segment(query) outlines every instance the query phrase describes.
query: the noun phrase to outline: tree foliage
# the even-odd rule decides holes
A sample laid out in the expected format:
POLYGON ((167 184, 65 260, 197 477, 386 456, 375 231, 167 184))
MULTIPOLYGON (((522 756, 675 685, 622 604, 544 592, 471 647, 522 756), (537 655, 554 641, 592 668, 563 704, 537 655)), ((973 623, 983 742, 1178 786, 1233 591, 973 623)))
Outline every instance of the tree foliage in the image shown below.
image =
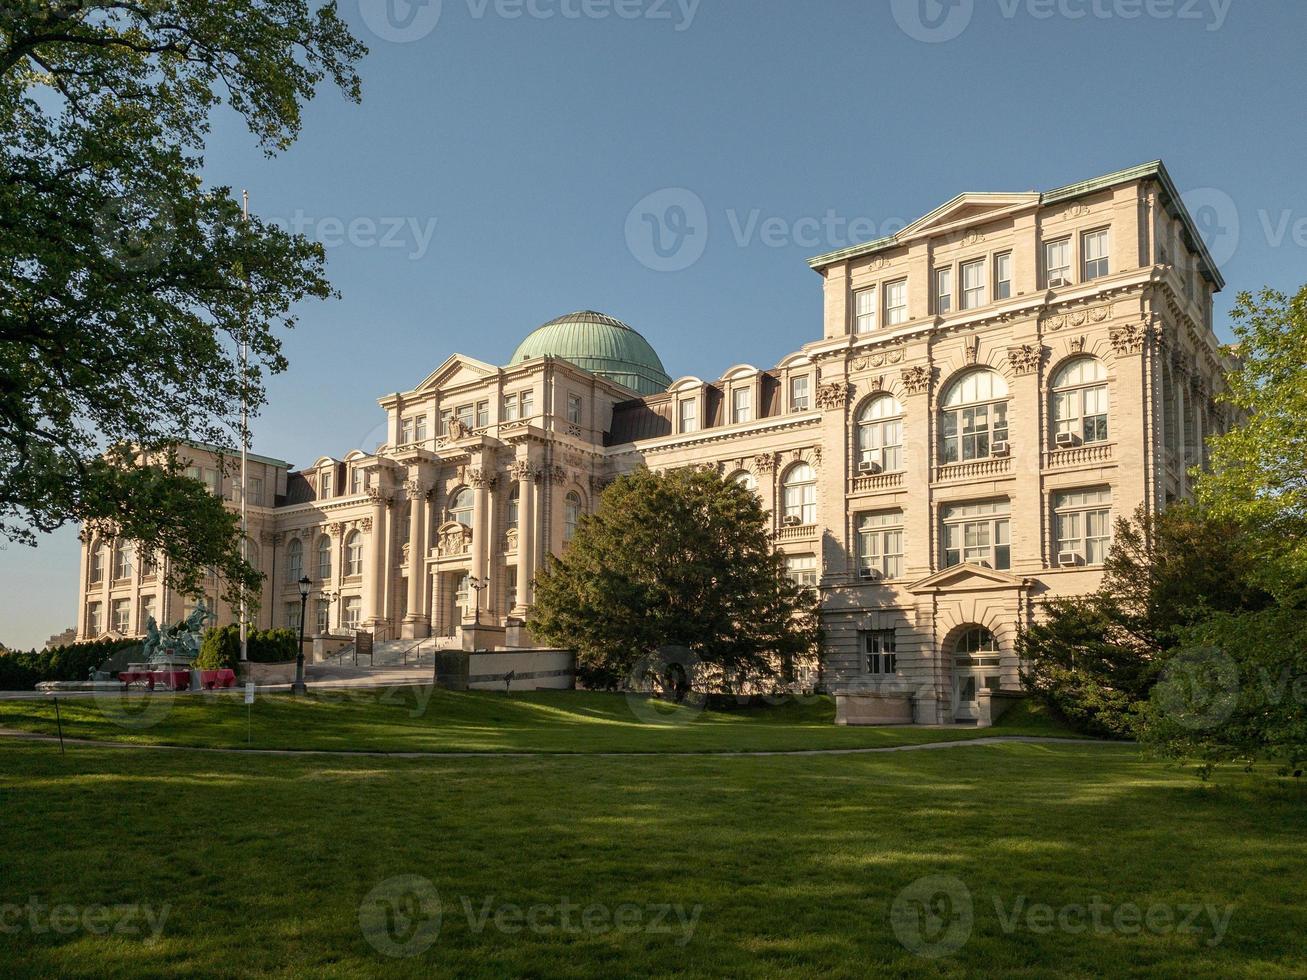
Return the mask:
POLYGON ((743 680, 767 684, 784 678, 796 659, 812 655, 819 640, 815 596, 786 578, 782 556, 772 550, 767 520, 756 494, 711 472, 677 470, 663 475, 641 470, 616 480, 601 496, 596 514, 583 517, 565 554, 552 560, 537 580, 530 626, 538 640, 578 649, 578 669, 589 686, 613 688, 624 685, 641 664, 668 647, 686 648, 703 666, 707 682, 729 690, 743 680))
POLYGON ((269 154, 289 145, 299 132, 302 106, 326 80, 357 101, 360 89, 354 65, 364 52, 330 4, 312 6, 305 0, 44 0, 0 6, 0 473, 0 536, 27 543, 69 521, 95 522, 170 556, 171 585, 194 593, 201 570, 217 566, 231 590, 254 584, 256 577, 240 560, 238 535, 218 501, 184 478, 174 456, 157 454, 182 438, 227 445, 236 443, 241 388, 255 409, 264 402, 263 375, 286 367, 276 330, 293 326, 296 302, 331 296, 320 246, 252 217, 245 225, 229 187, 204 187, 200 178, 210 114, 223 103, 235 110, 269 154), (242 373, 236 351, 241 338, 249 343, 249 369, 242 373))

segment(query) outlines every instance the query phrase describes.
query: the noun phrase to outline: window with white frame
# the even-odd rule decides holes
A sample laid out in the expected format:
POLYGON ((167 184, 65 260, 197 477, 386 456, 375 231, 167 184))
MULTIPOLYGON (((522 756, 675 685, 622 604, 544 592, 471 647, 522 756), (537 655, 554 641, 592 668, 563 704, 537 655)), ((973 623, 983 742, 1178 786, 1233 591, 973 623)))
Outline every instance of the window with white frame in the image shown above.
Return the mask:
POLYGON ((732 423, 744 423, 752 420, 752 391, 750 387, 739 387, 732 390, 732 423))
POLYGON ((439 413, 437 421, 438 428, 437 435, 446 435, 449 433, 450 423, 453 417, 453 413, 452 409, 442 409, 439 413))
POLYGON ((325 534, 319 537, 317 543, 317 575, 319 580, 325 583, 331 579, 332 573, 332 545, 330 537, 325 534))
POLYGON ((354 467, 351 471, 351 494, 356 495, 362 494, 366 488, 365 482, 366 478, 365 471, 359 467, 354 467))
POLYGON ((797 555, 786 555, 784 559, 785 574, 794 584, 807 588, 814 588, 817 584, 817 568, 815 554, 799 554, 797 555))
POLYGON ((333 474, 331 469, 323 469, 320 474, 319 484, 320 486, 320 496, 323 498, 330 498, 333 494, 333 474))
POLYGON ((300 538, 294 538, 289 541, 287 548, 286 583, 297 583, 303 576, 303 544, 300 538))
POLYGON ((1082 241, 1083 281, 1087 282, 1109 274, 1109 233, 1107 228, 1083 233, 1082 241))
POLYGON ((994 297, 996 301, 1010 298, 1012 294, 1012 252, 1008 251, 994 255, 994 297))
POLYGON ((155 595, 145 595, 140 598, 138 626, 138 631, 144 632, 147 624, 151 618, 157 618, 157 608, 155 595))
POLYGON ((348 535, 345 545, 345 575, 350 576, 361 576, 363 572, 363 558, 362 533, 356 530, 348 535))
POLYGON ((463 487, 456 491, 451 500, 449 510, 449 519, 467 527, 472 527, 474 500, 474 493, 471 488, 463 487))
POLYGON ((263 479, 252 477, 249 479, 248 498, 248 502, 254 506, 263 506, 264 502, 263 491, 263 479))
POLYGON ((961 264, 961 309, 975 309, 985 304, 985 260, 981 259, 967 262, 961 264))
POLYGON ((515 482, 510 491, 507 503, 506 528, 516 528, 519 526, 520 514, 520 484, 515 482))
POLYGON ((344 629, 351 631, 358 629, 361 617, 361 596, 348 596, 343 599, 342 614, 342 625, 344 629))
POLYGON ((330 630, 330 600, 323 598, 318 598, 315 603, 315 629, 318 634, 327 634, 330 630))
POLYGON ((572 424, 580 425, 582 420, 582 413, 583 409, 582 398, 579 396, 569 394, 567 400, 567 421, 572 424))
POLYGON ((884 289, 885 303, 885 322, 888 327, 901 324, 908 320, 908 300, 907 279, 902 279, 885 285, 884 289))
POLYGON ((810 409, 810 391, 809 386, 810 380, 807 375, 791 377, 789 384, 790 408, 791 412, 802 412, 810 409))
POLYGON ((698 430, 697 403, 697 398, 682 399, 678 404, 680 433, 691 433, 698 430))
POLYGON ((130 599, 115 599, 112 604, 112 627, 115 632, 126 635, 130 628, 130 599))
POLYGON ((940 433, 940 460, 945 464, 988 458, 995 443, 1006 442, 1008 436, 1007 409, 1008 387, 1002 376, 991 369, 978 368, 963 375, 950 384, 941 400, 940 433))
POLYGON ((1071 263, 1071 238, 1064 238, 1054 241, 1045 242, 1043 249, 1044 267, 1047 282, 1057 279, 1069 282, 1071 263))
POLYGON ((216 496, 220 495, 221 479, 221 475, 217 469, 207 468, 204 471, 204 480, 210 492, 216 496))
POLYGON ((1057 493, 1053 496, 1055 552, 1061 565, 1061 555, 1075 555, 1078 562, 1093 565, 1103 564, 1111 541, 1111 488, 1066 491, 1057 493))
POLYGON ((522 419, 530 419, 534 413, 534 393, 531 389, 520 392, 519 411, 519 417, 522 419))
POLYGON ((943 553, 943 567, 951 567, 965 562, 995 569, 1010 569, 1010 502, 1004 499, 946 506, 941 509, 943 553))
POLYGON ((425 442, 428 438, 428 424, 426 415, 422 414, 415 417, 414 430, 414 440, 417 442, 425 442))
POLYGON ((943 315, 951 312, 952 307, 953 279, 953 271, 951 267, 944 267, 935 270, 934 283, 934 301, 936 314, 943 315))
POLYGON ((861 630, 862 648, 865 660, 866 671, 871 674, 897 674, 896 638, 895 629, 861 630))
POLYGON ((897 472, 903 468, 903 410, 900 402, 893 396, 886 393, 873 398, 860 410, 857 422, 857 440, 859 472, 897 472))
POLYGON ((511 421, 515 421, 518 417, 518 396, 515 394, 503 395, 502 401, 501 414, 501 420, 506 422, 511 421))
POLYGON ((876 292, 875 287, 857 290, 854 294, 855 322, 855 333, 862 334, 871 332, 875 329, 876 307, 876 292))
POLYGON ((126 579, 131 577, 132 571, 134 549, 130 542, 120 540, 114 544, 114 568, 113 575, 114 579, 126 579))
POLYGON ((471 403, 455 407, 455 417, 469 429, 473 428, 475 419, 474 414, 474 407, 471 403))
POLYGON ((89 579, 90 583, 99 583, 103 581, 107 552, 106 546, 102 543, 98 543, 91 552, 90 558, 89 579))
POLYGON ((99 635, 102 631, 101 606, 99 602, 88 603, 86 614, 86 632, 88 636, 95 637, 99 635))
POLYGON ((486 428, 489 424, 489 401, 483 400, 476 403, 475 417, 477 428, 486 428))
POLYGON ((813 467, 805 462, 799 462, 790 467, 786 472, 782 482, 783 490, 783 516, 788 524, 812 525, 816 524, 816 476, 813 467))
POLYGON ((298 633, 300 626, 300 620, 302 611, 302 607, 300 601, 289 601, 284 603, 284 614, 283 621, 286 628, 298 633))
POLYGON ((579 495, 574 492, 570 492, 565 496, 564 507, 563 538, 565 543, 570 542, 574 537, 580 517, 582 505, 579 495))
POLYGON ((859 568, 875 571, 888 580, 902 577, 903 551, 903 515, 901 509, 864 514, 859 517, 858 530, 858 554, 859 568))
POLYGON ((1053 418, 1055 442, 1062 444, 1067 440, 1056 438, 1067 433, 1075 442, 1089 443, 1107 441, 1109 433, 1109 398, 1106 369, 1098 358, 1085 355, 1066 362, 1056 371, 1051 381, 1053 418))

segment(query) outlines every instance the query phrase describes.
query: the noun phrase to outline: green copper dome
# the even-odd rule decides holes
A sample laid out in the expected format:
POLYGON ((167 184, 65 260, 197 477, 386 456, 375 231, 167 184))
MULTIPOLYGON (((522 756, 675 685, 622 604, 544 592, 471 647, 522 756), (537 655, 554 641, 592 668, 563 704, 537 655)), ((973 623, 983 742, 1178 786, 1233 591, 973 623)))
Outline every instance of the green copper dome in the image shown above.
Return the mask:
POLYGON ((585 370, 642 394, 653 394, 666 390, 671 381, 659 357, 645 338, 624 322, 594 311, 579 311, 553 320, 539 327, 524 339, 513 354, 510 366, 541 356, 554 356, 565 360, 585 370))

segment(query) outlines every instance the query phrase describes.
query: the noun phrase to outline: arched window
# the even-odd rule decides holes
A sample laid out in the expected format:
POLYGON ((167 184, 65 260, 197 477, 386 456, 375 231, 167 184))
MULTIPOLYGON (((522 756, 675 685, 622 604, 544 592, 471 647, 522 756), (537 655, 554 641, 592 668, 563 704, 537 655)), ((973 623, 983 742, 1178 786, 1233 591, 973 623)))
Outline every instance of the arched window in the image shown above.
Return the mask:
POLYGON ((104 542, 97 542, 91 551, 89 577, 91 583, 98 583, 103 581, 108 550, 104 542))
POLYGON ((969 372, 954 380, 945 391, 941 401, 940 422, 940 459, 944 464, 988 458, 995 443, 1006 443, 1008 436, 1006 409, 1007 385, 1001 374, 986 368, 980 368, 969 372))
POLYGON ((519 524, 520 500, 520 486, 514 485, 510 491, 507 503, 507 528, 517 528, 519 524))
POLYGON ((961 654, 998 653, 999 649, 997 642, 990 630, 983 627, 975 627, 967 630, 959 636, 955 644, 954 653, 961 654))
POLYGON ((286 581, 293 584, 303 577, 303 542, 298 538, 292 538, 288 544, 287 549, 286 581))
POLYGON ((450 510, 450 519, 468 527, 472 526, 474 495, 470 488, 465 487, 458 490, 451 499, 450 510))
POLYGON ((785 522, 791 524, 811 525, 816 523, 816 476, 812 466, 805 462, 794 464, 786 473, 783 482, 783 514, 785 522))
POLYGON ((325 534, 319 537, 317 544, 317 574, 320 581, 325 582, 332 578, 332 546, 330 537, 325 534))
POLYGON ((1052 378, 1052 413, 1055 443, 1061 446, 1105 441, 1108 437, 1109 398, 1105 367, 1096 357, 1082 356, 1068 361, 1059 368, 1052 378))
POLYGON ((131 542, 120 540, 115 542, 113 552, 113 579, 120 579, 130 578, 132 571, 133 547, 131 542))
POLYGON ((564 506, 564 523, 563 532, 564 542, 570 542, 575 534, 581 511, 581 500, 577 492, 569 492, 566 496, 564 506))
POLYGON ((741 486, 753 493, 757 493, 757 481, 754 475, 748 470, 740 470, 730 476, 728 480, 741 486))
POLYGON ((903 440, 903 409, 898 400, 889 394, 882 394, 870 400, 859 413, 857 428, 858 450, 858 468, 860 472, 897 472, 903 468, 902 444, 903 440))
POLYGON ((362 536, 360 532, 356 530, 347 535, 345 546, 345 573, 349 576, 357 576, 363 574, 363 561, 362 536))

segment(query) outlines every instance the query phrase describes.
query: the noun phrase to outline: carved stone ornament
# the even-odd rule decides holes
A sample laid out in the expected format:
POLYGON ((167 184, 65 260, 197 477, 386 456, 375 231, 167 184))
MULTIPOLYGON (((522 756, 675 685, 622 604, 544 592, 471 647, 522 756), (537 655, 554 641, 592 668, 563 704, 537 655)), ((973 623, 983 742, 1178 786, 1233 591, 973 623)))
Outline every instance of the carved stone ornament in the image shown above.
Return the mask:
POLYGON ((910 394, 917 394, 925 392, 930 384, 931 376, 931 370, 924 366, 918 365, 904 369, 901 373, 901 380, 906 392, 910 394))
POLYGON ((818 384, 816 395, 816 405, 823 410, 836 410, 844 408, 848 399, 848 384, 843 381, 818 384))
POLYGON ((280 532, 271 532, 265 531, 260 533, 260 540, 263 545, 268 546, 275 546, 281 543, 283 536, 280 532))
POLYGON ((1015 347, 1009 347, 1007 353, 1009 361, 1014 371, 1019 375, 1031 374, 1038 369, 1042 355, 1042 348, 1032 344, 1023 344, 1015 347))
POLYGON ((379 488, 375 487, 369 487, 365 492, 373 505, 382 504, 389 507, 392 502, 392 496, 379 488))
POLYGON ((411 479, 404 482, 404 488, 407 494, 410 499, 416 499, 426 497, 431 490, 420 481, 415 479, 411 479))
POLYGON ((771 473, 774 469, 776 464, 775 455, 772 453, 761 453, 754 456, 754 467, 758 473, 771 473))
POLYGON ((517 527, 509 527, 505 533, 505 551, 510 552, 514 552, 518 550, 519 530, 517 527))
POLYGON ((601 494, 612 482, 611 478, 595 475, 589 476, 589 484, 591 491, 597 494, 601 494))
POLYGON ((370 517, 364 517, 359 522, 359 526, 363 532, 371 532, 373 525, 373 519, 370 517))
POLYGON ((535 468, 528 460, 523 459, 516 460, 509 465, 508 470, 510 477, 515 481, 521 482, 529 479, 535 475, 535 468))
POLYGON ((869 355, 868 360, 872 367, 882 367, 888 364, 897 364, 903 362, 905 355, 905 350, 903 346, 899 346, 888 350, 876 351, 869 355))
POLYGON ((974 336, 964 340, 964 360, 967 365, 973 365, 977 364, 979 346, 980 342, 979 337, 974 336))
POLYGON ((472 435, 472 430, 470 426, 460 418, 455 417, 450 419, 447 425, 449 437, 453 441, 459 441, 467 438, 472 435))
POLYGON ((985 236, 981 233, 972 229, 970 229, 965 232, 961 241, 961 245, 969 247, 981 243, 985 240, 985 236))
POLYGON ((467 474, 467 482, 476 489, 493 489, 496 484, 496 476, 492 473, 479 467, 473 467, 468 469, 467 474))
POLYGON ((1110 332, 1110 342, 1117 355, 1139 354, 1143 351, 1149 332, 1149 328, 1133 323, 1113 328, 1110 332))
POLYGON ((873 393, 883 392, 885 389, 885 379, 884 375, 879 375, 868 378, 868 384, 869 390, 873 393))
POLYGON ((566 470, 561 465, 553 465, 546 468, 544 475, 547 480, 556 484, 565 484, 568 480, 568 475, 566 470))
POLYGON ((1086 339, 1084 336, 1072 337, 1070 343, 1070 348, 1072 352, 1078 354, 1084 351, 1086 344, 1086 339))
POLYGON ((332 535, 339 536, 345 531, 345 524, 342 522, 333 522, 327 526, 332 535))
POLYGON ((1102 323, 1110 317, 1112 312, 1112 303, 1104 305, 1055 314, 1043 319, 1043 328, 1052 331, 1057 331, 1065 328, 1082 326, 1088 323, 1102 323))
POLYGON ((457 522, 448 522, 440 528, 438 539, 438 547, 440 555, 453 556, 466 554, 470 548, 472 534, 471 529, 457 522))
POLYGON ((818 445, 812 448, 809 452, 811 464, 820 469, 822 462, 822 447, 818 445))

